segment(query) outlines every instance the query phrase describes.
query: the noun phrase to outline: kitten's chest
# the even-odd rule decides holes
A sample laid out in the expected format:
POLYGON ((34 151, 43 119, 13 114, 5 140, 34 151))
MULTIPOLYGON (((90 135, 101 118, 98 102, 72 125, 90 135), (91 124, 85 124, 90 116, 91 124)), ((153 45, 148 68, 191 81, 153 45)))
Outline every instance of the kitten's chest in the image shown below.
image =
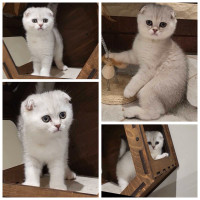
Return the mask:
POLYGON ((56 139, 49 140, 43 141, 44 140, 38 141, 40 140, 35 141, 27 140, 26 143, 26 152, 30 155, 36 158, 42 162, 46 162, 46 163, 51 160, 57 158, 64 156, 65 154, 67 142, 65 138, 58 138, 56 139))
POLYGON ((53 52, 54 48, 54 38, 52 34, 49 34, 44 37, 45 36, 38 37, 40 36, 33 36, 29 34, 27 34, 27 40, 28 46, 32 54, 36 54, 40 55, 41 53, 48 52, 53 52))
POLYGON ((155 66, 159 65, 163 59, 166 53, 166 48, 163 44, 159 44, 155 42, 151 41, 148 42, 143 40, 137 40, 134 45, 134 51, 136 52, 138 60, 140 65, 145 64, 155 66))

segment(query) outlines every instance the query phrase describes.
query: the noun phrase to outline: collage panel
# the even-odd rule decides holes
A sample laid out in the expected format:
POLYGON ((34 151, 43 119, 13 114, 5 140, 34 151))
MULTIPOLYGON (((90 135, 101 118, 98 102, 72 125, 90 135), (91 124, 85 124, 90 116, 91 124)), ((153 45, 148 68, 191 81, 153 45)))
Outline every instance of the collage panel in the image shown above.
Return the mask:
POLYGON ((152 197, 197 197, 197 125, 184 125, 180 124, 174 125, 154 125, 137 125, 133 124, 119 125, 108 125, 102 125, 102 197, 152 197))
POLYGON ((97 3, 39 3, 29 2, 25 3, 19 2, 17 3, 3 3, 3 79, 41 79, 45 78, 80 79, 98 79, 98 7, 97 3))
POLYGON ((99 192, 98 165, 98 83, 58 82, 29 82, 25 83, 19 82, 4 82, 3 85, 3 196, 8 197, 97 197, 99 192))
POLYGON ((102 121, 108 122, 117 121, 126 121, 131 122, 136 121, 140 122, 145 121, 163 121, 167 122, 180 121, 197 121, 197 3, 125 3, 102 3, 102 56, 102 117, 102 121))

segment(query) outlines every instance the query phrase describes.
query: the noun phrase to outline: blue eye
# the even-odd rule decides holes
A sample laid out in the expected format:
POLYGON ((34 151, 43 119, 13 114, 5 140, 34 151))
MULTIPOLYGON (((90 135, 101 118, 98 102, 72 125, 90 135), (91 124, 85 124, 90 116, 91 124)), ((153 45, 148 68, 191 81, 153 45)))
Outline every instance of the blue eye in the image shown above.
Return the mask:
POLYGON ((37 23, 37 19, 32 19, 33 24, 34 23, 37 23))
POLYGON ((48 123, 51 119, 52 118, 48 115, 46 115, 41 118, 43 122, 48 123))
POLYGON ((66 117, 66 112, 61 112, 59 115, 59 116, 61 119, 65 119, 66 117))
POLYGON ((162 21, 159 25, 159 27, 164 28, 167 26, 167 23, 163 22, 162 21))
POLYGON ((152 26, 153 24, 154 23, 150 20, 146 20, 146 24, 149 26, 152 26))
POLYGON ((48 19, 44 18, 43 21, 45 23, 49 22, 48 21, 48 19))

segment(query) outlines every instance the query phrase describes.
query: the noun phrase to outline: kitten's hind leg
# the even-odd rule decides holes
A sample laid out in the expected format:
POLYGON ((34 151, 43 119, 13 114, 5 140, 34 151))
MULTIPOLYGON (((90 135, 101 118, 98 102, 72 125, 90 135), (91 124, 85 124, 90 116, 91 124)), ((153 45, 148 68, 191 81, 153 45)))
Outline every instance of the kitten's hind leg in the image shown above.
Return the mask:
POLYGON ((54 28, 53 30, 55 38, 55 43, 54 56, 54 60, 56 64, 57 68, 64 71, 68 69, 69 68, 65 65, 64 64, 62 60, 63 60, 63 43, 62 38, 60 34, 57 29, 58 28, 54 28))
POLYGON ((70 169, 68 165, 67 164, 65 171, 65 179, 71 180, 76 179, 76 173, 75 173, 70 169))
POLYGON ((122 192, 128 185, 129 184, 128 181, 127 181, 122 178, 118 178, 118 183, 121 189, 122 192))
POLYGON ((164 107, 162 103, 156 96, 156 94, 154 94, 152 90, 147 91, 146 89, 142 89, 139 94, 139 98, 140 104, 142 106, 137 106, 126 108, 124 110, 124 117, 129 118, 138 118, 144 120, 153 120, 158 119, 161 115, 165 113, 165 111, 164 107))

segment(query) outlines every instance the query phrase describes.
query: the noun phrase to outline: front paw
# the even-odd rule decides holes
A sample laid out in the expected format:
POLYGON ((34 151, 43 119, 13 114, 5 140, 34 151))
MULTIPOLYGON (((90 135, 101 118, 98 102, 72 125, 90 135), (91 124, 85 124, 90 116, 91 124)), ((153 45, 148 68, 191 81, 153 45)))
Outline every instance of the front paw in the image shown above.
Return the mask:
POLYGON ((40 184, 36 182, 30 181, 24 181, 26 182, 22 183, 22 185, 32 186, 36 187, 40 187, 40 184))
POLYGON ((156 160, 157 160, 161 159, 165 157, 168 157, 170 155, 168 153, 164 153, 160 155, 157 155, 155 159, 156 160))
POLYGON ((163 158, 166 157, 170 156, 169 155, 168 153, 164 153, 162 154, 163 158))
POLYGON ((50 188, 52 189, 63 190, 67 190, 67 186, 64 184, 58 184, 50 183, 50 188))
POLYGON ((39 76, 41 74, 34 72, 30 74, 34 76, 39 76))
POLYGON ((62 69, 64 71, 68 70, 69 69, 65 64, 62 69))
POLYGON ((135 91, 134 93, 133 89, 131 89, 127 86, 124 91, 124 97, 126 98, 130 98, 134 96, 135 95, 135 91))
POLYGON ((76 173, 72 171, 68 171, 66 174, 66 177, 65 178, 69 180, 73 180, 76 179, 76 173))

